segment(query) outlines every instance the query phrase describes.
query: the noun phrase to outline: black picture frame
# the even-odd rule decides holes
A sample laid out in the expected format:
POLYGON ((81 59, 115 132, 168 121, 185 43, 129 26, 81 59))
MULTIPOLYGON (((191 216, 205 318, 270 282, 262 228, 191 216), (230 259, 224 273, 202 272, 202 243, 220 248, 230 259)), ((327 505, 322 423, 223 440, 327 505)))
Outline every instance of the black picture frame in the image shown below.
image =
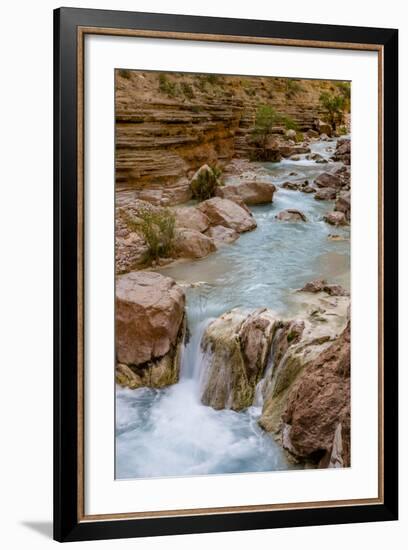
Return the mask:
POLYGON ((398 417, 397 406, 398 384, 398 313, 398 233, 398 180, 398 31, 394 29, 356 27, 144 13, 66 8, 61 8, 54 11, 54 326, 54 538, 58 541, 68 541, 257 529, 298 526, 396 520, 398 516, 398 417), (83 328, 78 323, 77 306, 81 291, 77 280, 79 258, 78 239, 78 163, 82 161, 78 156, 78 74, 77 37, 79 27, 95 27, 115 29, 132 29, 178 33, 194 33, 224 36, 258 37, 328 43, 381 45, 383 60, 383 76, 382 80, 383 102, 382 166, 383 174, 383 320, 382 324, 383 354, 387 359, 383 374, 383 494, 380 503, 266 511, 221 513, 112 520, 80 520, 78 489, 79 460, 78 447, 78 390, 81 383, 77 370, 79 343, 78 336, 83 328))

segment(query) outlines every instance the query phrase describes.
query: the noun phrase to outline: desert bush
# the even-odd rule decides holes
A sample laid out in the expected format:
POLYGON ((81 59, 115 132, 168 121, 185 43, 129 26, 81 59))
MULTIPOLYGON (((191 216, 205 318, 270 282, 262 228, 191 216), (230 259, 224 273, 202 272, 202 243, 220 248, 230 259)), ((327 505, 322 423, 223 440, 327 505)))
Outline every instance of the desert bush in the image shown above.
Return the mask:
POLYGON ((162 93, 166 93, 168 95, 172 97, 176 96, 178 92, 178 88, 177 83, 174 82, 168 79, 168 78, 165 73, 161 73, 159 77, 159 88, 162 93))
POLYGON ((292 129, 296 131, 300 130, 299 129, 298 125, 295 120, 291 117, 289 116, 285 116, 282 121, 284 125, 286 130, 290 130, 292 129))
POLYGON ((218 187, 222 185, 222 170, 215 165, 211 166, 204 166, 200 168, 193 178, 190 185, 193 197, 194 198, 201 201, 206 200, 214 196, 218 187))
POLYGON ((130 230, 136 232, 142 236, 148 248, 146 260, 156 260, 161 257, 169 257, 174 248, 175 238, 175 230, 176 218, 174 213, 169 208, 142 208, 137 211, 136 217, 131 216, 128 212, 122 212, 125 221, 130 230))
POLYGON ((302 91, 303 91, 303 89, 301 85, 297 80, 291 79, 286 79, 285 82, 285 94, 287 98, 291 98, 302 91))
POLYGON ((253 131, 253 134, 260 146, 264 148, 266 144, 268 138, 271 133, 273 127, 279 122, 280 116, 272 106, 264 104, 258 106, 255 116, 255 123, 253 131))
POLYGON ((343 123, 344 114, 347 110, 347 100, 345 96, 341 94, 332 94, 328 92, 323 92, 320 96, 319 100, 322 107, 326 113, 327 120, 332 126, 335 131, 338 125, 343 123))
POLYGON ((192 99, 195 95, 192 87, 188 82, 182 81, 181 84, 181 89, 183 93, 188 99, 192 99))

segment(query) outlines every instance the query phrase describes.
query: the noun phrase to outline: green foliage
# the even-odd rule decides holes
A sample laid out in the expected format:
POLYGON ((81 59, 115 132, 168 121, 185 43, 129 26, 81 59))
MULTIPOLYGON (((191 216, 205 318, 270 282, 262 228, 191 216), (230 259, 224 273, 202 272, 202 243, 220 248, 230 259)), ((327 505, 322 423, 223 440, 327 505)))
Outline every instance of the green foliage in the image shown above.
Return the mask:
POLYGON ((177 83, 174 82, 168 79, 167 75, 163 73, 162 72, 159 76, 159 88, 162 93, 166 93, 168 95, 172 97, 176 96, 178 92, 178 88, 177 83))
POLYGON ((257 139, 261 147, 265 147, 268 137, 271 133, 272 129, 279 121, 281 117, 271 105, 263 104, 258 106, 255 116, 255 124, 254 128, 253 133, 257 139))
POLYGON ((337 128, 337 131, 338 135, 342 136, 343 135, 347 134, 347 127, 343 125, 337 128))
POLYGON ((200 170, 196 176, 193 179, 190 184, 193 197, 194 198, 201 201, 206 200, 214 196, 218 187, 222 185, 222 171, 218 166, 208 166, 209 170, 200 170))
POLYGON ((303 89, 301 85, 297 80, 291 79, 287 78, 289 79, 285 79, 285 94, 287 98, 291 98, 299 93, 304 90, 303 89))
POLYGON ((296 132, 296 137, 295 139, 296 143, 303 142, 305 138, 304 137, 304 133, 299 131, 296 132))
POLYGON ((182 81, 181 84, 181 89, 185 96, 190 99, 194 98, 195 95, 192 87, 188 82, 182 81))
POLYGON ((282 121, 284 125, 286 130, 288 130, 292 129, 296 131, 300 130, 299 129, 299 127, 295 120, 291 117, 289 116, 285 116, 287 117, 283 117, 282 121))
POLYGON ((174 247, 176 218, 173 212, 167 208, 141 208, 137 213, 137 217, 133 218, 128 212, 122 212, 126 223, 131 230, 140 234, 143 238, 148 248, 147 256, 146 260, 156 260, 161 257, 169 257, 174 247))
POLYGON ((333 129, 336 129, 337 125, 343 123, 344 114, 347 109, 347 102, 346 97, 342 94, 332 94, 328 92, 323 92, 320 96, 319 100, 322 106, 326 113, 328 122, 333 126, 333 129))
POLYGON ((219 76, 215 74, 206 74, 201 76, 211 85, 214 85, 218 83, 219 81, 219 76))

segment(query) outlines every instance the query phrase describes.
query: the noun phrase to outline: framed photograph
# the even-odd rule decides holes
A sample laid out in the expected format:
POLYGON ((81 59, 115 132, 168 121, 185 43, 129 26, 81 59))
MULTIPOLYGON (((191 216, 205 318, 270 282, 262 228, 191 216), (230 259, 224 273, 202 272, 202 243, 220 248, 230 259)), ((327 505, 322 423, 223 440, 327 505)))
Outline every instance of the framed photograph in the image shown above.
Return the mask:
POLYGON ((397 392, 397 30, 63 8, 54 14, 55 326, 54 539, 66 541, 394 520, 398 509, 397 392))

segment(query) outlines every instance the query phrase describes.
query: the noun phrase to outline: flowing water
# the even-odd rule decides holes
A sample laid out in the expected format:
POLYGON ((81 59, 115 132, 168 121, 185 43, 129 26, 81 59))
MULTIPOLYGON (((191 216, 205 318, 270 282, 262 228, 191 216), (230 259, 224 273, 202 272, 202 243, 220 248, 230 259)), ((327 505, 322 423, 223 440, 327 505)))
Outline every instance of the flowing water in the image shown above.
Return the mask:
MULTIPOLYGON (((202 352, 200 346, 201 336, 210 320, 235 307, 268 307, 285 317, 295 314, 300 304, 293 299, 293 291, 314 278, 323 278, 349 288, 350 254, 349 228, 332 228, 322 221, 322 215, 333 208, 333 202, 315 201, 313 195, 279 188, 285 180, 312 179, 334 165, 320 164, 303 159, 299 161, 285 160, 279 163, 263 164, 268 170, 271 180, 278 188, 272 204, 251 208, 258 225, 256 230, 241 235, 235 243, 221 247, 218 251, 199 261, 176 263, 160 271, 181 283, 189 283, 186 290, 188 323, 190 338, 183 351, 180 382, 168 388, 160 390, 146 388, 132 390, 116 387, 116 479, 282 470, 291 468, 278 444, 257 425, 262 409, 262 381, 258 386, 253 406, 242 412, 227 410, 217 411, 200 403, 200 385, 208 359, 202 352), (306 214, 307 223, 279 222, 275 217, 278 212, 287 208, 297 208, 306 214), (344 240, 328 240, 330 233, 340 235, 344 240)), ((311 150, 327 157, 331 155, 335 145, 334 141, 312 143, 311 150)))

